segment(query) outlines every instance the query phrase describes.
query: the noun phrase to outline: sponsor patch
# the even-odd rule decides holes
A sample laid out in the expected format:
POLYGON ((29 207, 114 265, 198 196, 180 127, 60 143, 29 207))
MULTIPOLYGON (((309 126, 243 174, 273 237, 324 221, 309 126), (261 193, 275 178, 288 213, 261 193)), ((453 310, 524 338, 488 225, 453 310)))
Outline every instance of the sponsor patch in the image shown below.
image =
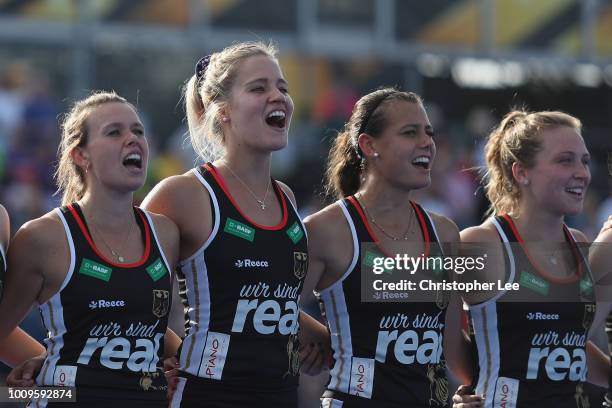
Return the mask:
POLYGON ((209 331, 206 341, 198 376, 217 380, 222 380, 222 374, 230 341, 230 335, 209 331))
POLYGON ((374 371, 374 365, 375 367, 374 359, 370 359, 354 357, 352 359, 351 375, 349 387, 349 394, 365 398, 371 399, 372 394, 374 371))
POLYGON ((162 277, 167 274, 167 270, 164 264, 161 259, 162 258, 158 258, 154 263, 147 267, 146 266, 146 270, 149 275, 155 282, 157 281, 162 277))
POLYGON ((108 282, 110 280, 112 273, 112 268, 109 267, 85 258, 84 258, 81 263, 78 273, 85 275, 108 282))
POLYGON ((517 404, 516 404, 518 396, 519 380, 511 378, 505 377, 499 377, 497 380, 495 394, 493 404, 493 408, 516 408, 517 404))
POLYGON ((304 234, 300 225, 297 221, 295 221, 290 228, 286 230, 286 233, 294 244, 296 244, 303 238, 304 234))
POLYGON ((75 382, 77 371, 77 366, 62 365, 58 365, 55 370, 54 375, 53 385, 58 386, 71 387, 75 387, 75 382))
POLYGON ((521 287, 522 286, 532 290, 542 295, 547 295, 549 291, 549 283, 540 277, 530 273, 526 271, 522 271, 520 277, 519 283, 521 287))
POLYGON ((152 312, 156 317, 161 318, 167 315, 170 307, 170 300, 169 291, 163 290, 153 290, 153 301, 152 312))
POLYGON ((247 225, 228 217, 225 224, 224 228, 224 232, 238 237, 246 240, 250 242, 254 242, 255 229, 247 225))

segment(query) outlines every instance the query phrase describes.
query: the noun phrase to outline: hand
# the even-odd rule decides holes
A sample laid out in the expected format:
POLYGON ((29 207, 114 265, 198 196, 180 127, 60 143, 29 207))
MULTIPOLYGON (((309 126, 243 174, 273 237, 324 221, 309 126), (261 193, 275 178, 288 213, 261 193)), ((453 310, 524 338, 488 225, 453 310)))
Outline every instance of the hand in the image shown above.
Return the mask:
POLYGON ((26 360, 17 366, 11 371, 6 379, 7 386, 18 387, 31 387, 35 386, 35 379, 43 365, 46 358, 46 352, 36 357, 26 360))
POLYGON ((171 401, 174 393, 176 389, 178 382, 178 371, 179 363, 177 358, 175 356, 164 359, 163 364, 164 373, 168 384, 168 388, 167 397, 168 401, 171 401))
POLYGON ((307 343, 304 347, 300 347, 299 351, 300 363, 300 372, 311 376, 318 375, 320 372, 329 367, 327 354, 322 344, 318 343, 307 343))
POLYGON ((461 385, 454 394, 452 399, 453 403, 453 408, 479 408, 484 407, 484 395, 477 395, 473 394, 474 391, 472 387, 467 385, 461 385))

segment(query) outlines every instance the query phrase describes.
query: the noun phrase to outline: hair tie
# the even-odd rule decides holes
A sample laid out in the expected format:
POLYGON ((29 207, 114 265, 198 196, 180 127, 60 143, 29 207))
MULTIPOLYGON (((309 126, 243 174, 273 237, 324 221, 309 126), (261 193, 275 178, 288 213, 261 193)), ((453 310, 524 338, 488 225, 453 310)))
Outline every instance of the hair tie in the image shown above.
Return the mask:
POLYGON ((200 58, 195 67, 195 74, 196 78, 198 81, 202 78, 203 78, 211 59, 211 55, 207 55, 201 58, 200 58))

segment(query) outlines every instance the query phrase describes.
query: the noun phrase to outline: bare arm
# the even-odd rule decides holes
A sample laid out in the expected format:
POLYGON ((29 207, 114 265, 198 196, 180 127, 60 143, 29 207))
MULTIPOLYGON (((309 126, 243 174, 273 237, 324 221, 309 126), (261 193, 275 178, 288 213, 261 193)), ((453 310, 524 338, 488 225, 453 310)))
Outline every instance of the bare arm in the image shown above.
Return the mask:
POLYGON ((587 356, 587 363, 588 371, 587 378, 590 383, 607 388, 610 372, 610 358, 594 344, 590 341, 588 341, 586 346, 587 356))
POLYGON ((40 355, 45 352, 45 348, 37 341, 20 328, 16 327, 5 340, 0 343, 0 360, 11 367, 15 366, 30 358, 40 355))

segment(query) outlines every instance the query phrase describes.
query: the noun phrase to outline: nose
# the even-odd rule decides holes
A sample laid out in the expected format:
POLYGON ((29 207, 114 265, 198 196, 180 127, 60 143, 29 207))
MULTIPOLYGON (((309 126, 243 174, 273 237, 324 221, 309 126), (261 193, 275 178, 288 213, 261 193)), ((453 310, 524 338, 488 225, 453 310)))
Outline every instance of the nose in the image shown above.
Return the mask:
POLYGON ((587 163, 579 162, 579 163, 575 171, 574 176, 575 177, 579 179, 584 180, 588 183, 590 179, 590 169, 588 164, 587 163))
POLYGON ((286 94, 284 93, 279 89, 275 87, 274 87, 271 92, 270 99, 271 101, 278 102, 285 102, 286 100, 286 94))

